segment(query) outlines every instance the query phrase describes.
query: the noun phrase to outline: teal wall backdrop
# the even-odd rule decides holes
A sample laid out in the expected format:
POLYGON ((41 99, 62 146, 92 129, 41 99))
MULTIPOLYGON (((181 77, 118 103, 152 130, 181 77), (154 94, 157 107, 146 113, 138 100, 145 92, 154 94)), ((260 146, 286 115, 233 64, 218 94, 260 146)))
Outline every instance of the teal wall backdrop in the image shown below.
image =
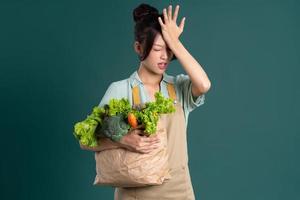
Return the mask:
MULTIPOLYGON (((201 64, 212 82, 212 87, 206 95, 206 103, 190 114, 189 135, 190 168, 196 197, 201 200, 293 200, 300 199, 300 146, 299 129, 300 109, 299 103, 300 43, 300 0, 239 0, 163 1, 66 1, 4 1, 0 3, 0 43, 1 131, 1 199, 44 200, 100 200, 113 199, 113 189, 109 187, 92 186, 95 175, 94 153, 80 149, 72 133, 74 123, 84 119, 94 105, 98 104, 109 84, 114 81, 126 78, 137 68, 139 63, 133 48, 133 26, 132 11, 139 3, 146 2, 161 10, 170 4, 181 4, 180 18, 186 16, 185 30, 181 38, 184 45, 201 64)), ((177 60, 168 69, 169 74, 185 73, 177 60)))

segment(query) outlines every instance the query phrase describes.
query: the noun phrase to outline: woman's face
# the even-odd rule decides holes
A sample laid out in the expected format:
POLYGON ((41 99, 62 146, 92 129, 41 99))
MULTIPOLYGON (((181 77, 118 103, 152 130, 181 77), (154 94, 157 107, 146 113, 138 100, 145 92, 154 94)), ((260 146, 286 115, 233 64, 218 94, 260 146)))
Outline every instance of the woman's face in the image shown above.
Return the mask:
POLYGON ((146 59, 145 59, 142 61, 141 62, 144 67, 149 71, 155 74, 163 74, 166 70, 171 59, 172 59, 173 55, 172 51, 169 49, 167 45, 163 39, 162 35, 159 33, 158 33, 155 38, 152 48, 149 53, 149 54, 146 59))

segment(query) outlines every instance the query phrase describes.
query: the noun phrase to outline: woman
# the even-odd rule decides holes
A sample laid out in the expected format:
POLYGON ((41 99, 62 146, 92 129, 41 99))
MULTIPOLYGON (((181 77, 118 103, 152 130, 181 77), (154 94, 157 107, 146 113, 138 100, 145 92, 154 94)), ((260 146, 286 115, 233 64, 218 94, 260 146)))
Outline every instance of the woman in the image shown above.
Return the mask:
MULTIPOLYGON (((135 23, 135 37, 134 48, 140 59, 140 67, 128 78, 120 81, 114 82, 109 86, 99 105, 102 106, 108 103, 111 98, 128 98, 131 104, 134 105, 150 101, 154 101, 154 94, 159 91, 166 97, 171 97, 177 100, 175 114, 166 117, 165 125, 167 129, 168 139, 167 149, 168 148, 170 171, 172 178, 166 181, 161 185, 131 188, 116 188, 115 193, 115 199, 181 199, 195 199, 190 177, 188 166, 188 158, 186 134, 189 113, 197 107, 204 103, 205 94, 209 89, 211 84, 205 72, 200 65, 185 48, 179 39, 179 37, 183 31, 185 22, 185 18, 183 18, 178 26, 176 22, 179 10, 178 4, 173 13, 171 4, 167 9, 163 9, 163 13, 159 14, 157 9, 147 4, 142 4, 133 10, 133 16, 135 23), (187 75, 170 76, 165 72, 170 62, 176 58, 182 66, 187 75)), ((125 148, 131 151, 142 153, 148 153, 155 149, 160 145, 159 136, 153 136, 149 137, 141 136, 142 129, 133 129, 118 142, 114 142, 109 139, 103 139, 100 147, 92 148, 81 145, 82 149, 96 151, 94 152, 115 148, 125 148)))

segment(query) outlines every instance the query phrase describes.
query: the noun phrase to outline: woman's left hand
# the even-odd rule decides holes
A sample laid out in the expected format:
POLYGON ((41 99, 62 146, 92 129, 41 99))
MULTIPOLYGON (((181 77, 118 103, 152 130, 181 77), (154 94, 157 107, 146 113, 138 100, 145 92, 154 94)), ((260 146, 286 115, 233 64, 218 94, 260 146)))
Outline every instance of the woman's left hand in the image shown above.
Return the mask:
POLYGON ((161 26, 162 30, 162 34, 164 39, 168 45, 170 49, 178 42, 179 42, 179 37, 183 31, 185 22, 185 17, 182 19, 179 26, 178 27, 176 22, 177 18, 179 9, 179 5, 176 6, 173 17, 172 14, 172 6, 171 4, 168 8, 168 12, 166 8, 163 9, 164 24, 161 18, 159 16, 158 20, 161 26))

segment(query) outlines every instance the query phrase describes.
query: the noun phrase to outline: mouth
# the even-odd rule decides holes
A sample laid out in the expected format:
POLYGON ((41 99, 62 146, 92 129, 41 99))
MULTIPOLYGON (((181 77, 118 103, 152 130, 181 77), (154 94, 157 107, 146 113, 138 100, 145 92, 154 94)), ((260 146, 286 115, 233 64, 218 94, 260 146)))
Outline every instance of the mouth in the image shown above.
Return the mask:
POLYGON ((158 63, 158 67, 163 70, 164 69, 166 69, 168 65, 166 62, 160 62, 162 63, 158 63))

